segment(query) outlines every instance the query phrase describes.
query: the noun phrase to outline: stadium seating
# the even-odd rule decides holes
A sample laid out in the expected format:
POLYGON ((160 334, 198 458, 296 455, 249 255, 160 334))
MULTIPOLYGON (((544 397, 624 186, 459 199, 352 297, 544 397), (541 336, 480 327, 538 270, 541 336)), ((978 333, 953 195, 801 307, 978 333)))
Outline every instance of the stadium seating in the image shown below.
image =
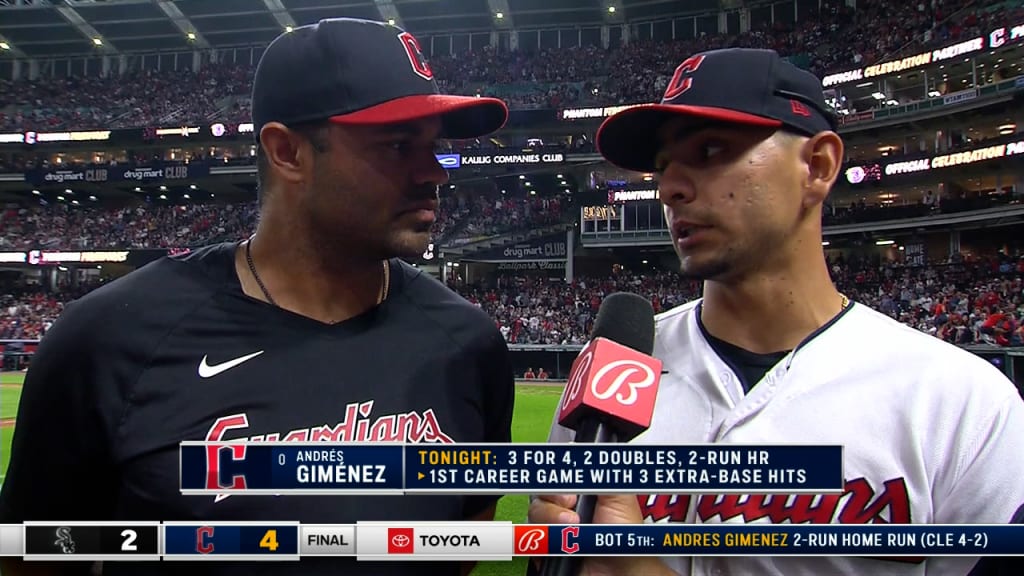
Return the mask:
MULTIPOLYGON (((831 262, 832 276, 839 289, 854 299, 921 331, 957 344, 988 344, 1000 346, 1024 346, 1024 258, 995 257, 966 262, 958 260, 921 268, 908 268, 872 262, 831 262)), ((503 277, 498 286, 451 286, 490 315, 510 344, 578 344, 585 341, 603 297, 615 291, 633 291, 650 298, 659 313, 700 296, 700 284, 683 280, 675 272, 653 272, 643 273, 621 273, 612 277, 579 277, 572 283, 534 277, 503 277)), ((0 296, 0 338, 39 338, 59 315, 65 301, 77 297, 95 286, 84 286, 50 295, 24 288, 0 296)))
MULTIPOLYGON (((1018 21, 1024 11, 1017 3, 1000 0, 936 0, 913 2, 885 2, 881 0, 860 0, 855 10, 839 0, 825 1, 816 17, 768 29, 758 29, 736 36, 718 35, 668 43, 633 42, 624 47, 607 51, 591 46, 555 50, 499 52, 491 50, 435 56, 431 63, 447 88, 458 93, 496 95, 507 99, 514 108, 544 108, 586 104, 612 105, 658 99, 672 69, 683 57, 701 50, 731 46, 773 48, 820 75, 869 64, 897 53, 905 54, 975 36, 1007 21, 1018 21)), ((49 130, 60 128, 124 128, 211 122, 248 122, 251 67, 208 63, 197 74, 184 70, 134 72, 118 77, 74 76, 0 81, 0 131, 49 130)))

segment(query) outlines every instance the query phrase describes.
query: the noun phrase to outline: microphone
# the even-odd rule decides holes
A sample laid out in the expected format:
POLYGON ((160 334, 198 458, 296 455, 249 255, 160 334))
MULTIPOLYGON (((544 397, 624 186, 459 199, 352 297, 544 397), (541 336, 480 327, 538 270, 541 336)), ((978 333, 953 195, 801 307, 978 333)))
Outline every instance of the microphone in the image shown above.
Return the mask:
MULTIPOLYGON (((651 302, 636 294, 619 292, 611 294, 604 299, 596 317, 590 340, 573 363, 560 407, 558 421, 560 425, 575 430, 575 443, 627 443, 650 427, 663 363, 652 357, 655 333, 654 311, 651 302)), ((543 562, 542 576, 572 576, 579 571, 576 557, 552 557, 543 562)), ((582 495, 578 500, 576 510, 582 524, 592 523, 597 501, 596 495, 582 495)))

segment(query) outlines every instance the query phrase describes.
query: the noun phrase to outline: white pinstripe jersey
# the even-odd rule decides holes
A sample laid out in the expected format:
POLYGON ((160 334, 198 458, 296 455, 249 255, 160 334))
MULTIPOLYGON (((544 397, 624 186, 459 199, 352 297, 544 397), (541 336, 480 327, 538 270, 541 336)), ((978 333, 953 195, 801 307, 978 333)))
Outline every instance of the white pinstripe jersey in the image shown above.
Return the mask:
MULTIPOLYGON (((697 322, 698 300, 658 315, 654 355, 663 361, 667 373, 662 377, 651 427, 633 443, 843 444, 846 491, 842 496, 787 496, 655 495, 639 497, 647 522, 730 523, 863 523, 874 522, 952 524, 1007 523, 1024 501, 1024 403, 1014 385, 996 368, 979 357, 903 325, 863 305, 854 304, 770 370, 746 395, 737 377, 706 341, 697 322)), ((752 574, 798 576, 858 575, 893 576, 968 574, 976 558, 892 559, 850 558, 728 558, 664 558, 667 564, 681 575, 752 574)), ((553 424, 550 441, 570 442, 573 432, 553 424)))

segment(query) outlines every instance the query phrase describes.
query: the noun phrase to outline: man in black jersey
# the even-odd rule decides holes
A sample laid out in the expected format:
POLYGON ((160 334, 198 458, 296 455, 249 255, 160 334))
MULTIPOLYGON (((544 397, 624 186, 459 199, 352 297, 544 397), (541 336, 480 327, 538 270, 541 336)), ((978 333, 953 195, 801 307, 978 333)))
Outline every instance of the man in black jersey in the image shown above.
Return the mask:
MULTIPOLYGON (((494 519, 495 496, 184 496, 179 493, 178 444, 183 440, 509 442, 514 378, 505 342, 491 319, 438 282, 397 258, 421 255, 427 246, 439 188, 448 178, 434 155, 439 138, 477 138, 503 126, 508 112, 501 100, 442 96, 414 37, 391 25, 340 18, 299 28, 278 38, 265 51, 254 78, 253 115, 258 144, 261 218, 256 234, 245 242, 208 246, 186 256, 162 259, 71 304, 42 342, 24 385, 8 474, 0 498, 0 523, 34 520, 136 520, 289 521, 346 524, 362 521, 445 521, 494 519)), ((468 567, 454 563, 356 563, 354 559, 326 558, 290 563, 105 563, 103 575, 136 574, 458 574, 468 567)), ((49 568, 33 564, 4 567, 4 576, 26 573, 88 573, 88 566, 49 568)))

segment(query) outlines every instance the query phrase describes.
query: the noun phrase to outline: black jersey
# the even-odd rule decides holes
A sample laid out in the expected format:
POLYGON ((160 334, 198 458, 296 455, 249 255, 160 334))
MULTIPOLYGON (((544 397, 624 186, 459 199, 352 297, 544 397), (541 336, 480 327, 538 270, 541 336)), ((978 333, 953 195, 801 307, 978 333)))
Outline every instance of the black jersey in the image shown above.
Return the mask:
MULTIPOLYGON (((186 256, 161 259, 70 304, 41 343, 26 377, 15 431, 9 471, 0 496, 0 524, 36 520, 238 520, 349 524, 358 521, 452 521, 474 516, 490 507, 498 497, 447 495, 397 496, 184 496, 179 493, 179 441, 253 439, 268 441, 308 441, 509 442, 514 380, 507 347, 491 318, 426 274, 398 260, 391 261, 391 292, 384 304, 348 321, 329 326, 244 295, 234 268, 234 243, 203 248, 186 256)), ((103 574, 455 574, 455 565, 432 562, 370 564, 331 558, 288 563, 172 562, 107 564, 103 574)))

